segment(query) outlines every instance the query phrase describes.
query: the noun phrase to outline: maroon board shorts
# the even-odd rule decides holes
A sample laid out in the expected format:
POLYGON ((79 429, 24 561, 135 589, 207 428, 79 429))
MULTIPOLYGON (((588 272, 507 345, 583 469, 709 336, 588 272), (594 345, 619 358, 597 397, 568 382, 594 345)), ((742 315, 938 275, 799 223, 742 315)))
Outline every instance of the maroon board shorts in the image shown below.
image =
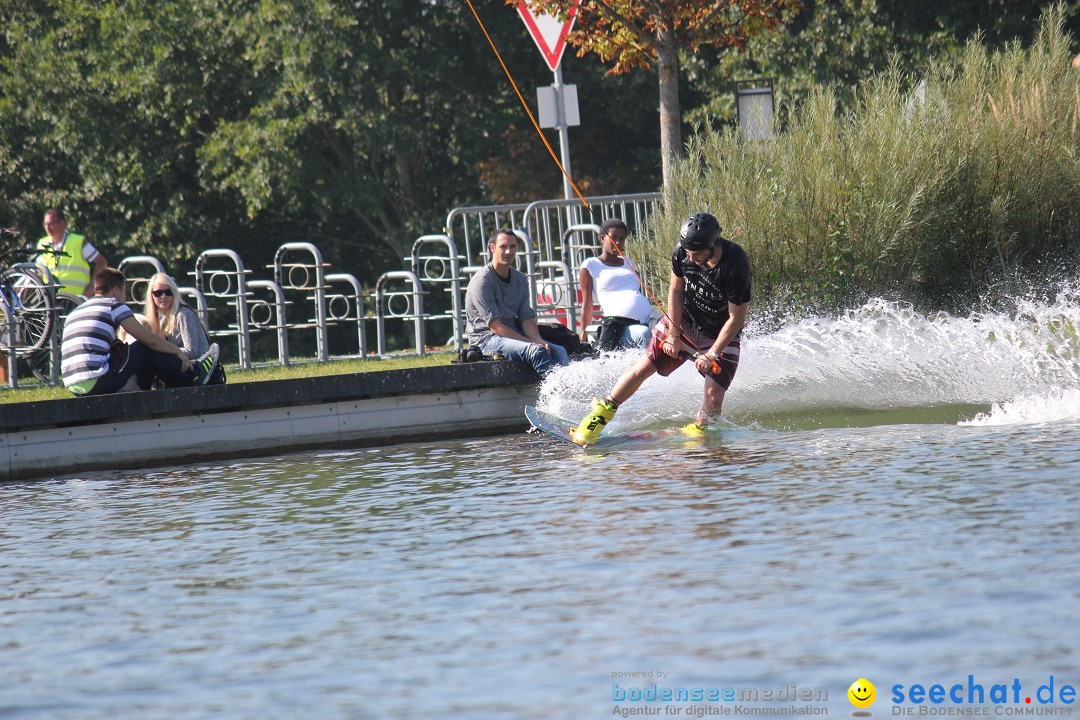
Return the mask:
MULTIPOLYGON (((672 358, 660 348, 666 338, 669 325, 669 320, 665 316, 656 325, 647 348, 647 355, 660 376, 667 376, 688 360, 684 357, 672 358)), ((725 348, 716 364, 718 371, 714 368, 707 372, 697 371, 702 375, 715 381, 726 390, 730 387, 738 366, 740 351, 740 341, 736 338, 725 348)), ((693 327, 683 332, 684 345, 689 340, 699 352, 708 350, 715 338, 703 334, 693 327)))

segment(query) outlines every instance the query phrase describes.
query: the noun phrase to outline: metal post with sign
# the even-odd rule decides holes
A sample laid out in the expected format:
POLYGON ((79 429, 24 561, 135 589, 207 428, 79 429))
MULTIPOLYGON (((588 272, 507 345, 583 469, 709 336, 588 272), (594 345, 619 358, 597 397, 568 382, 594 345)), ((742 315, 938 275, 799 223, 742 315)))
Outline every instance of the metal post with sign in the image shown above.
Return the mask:
POLYGON ((771 139, 773 135, 774 99, 772 78, 761 78, 752 80, 735 81, 735 87, 737 120, 741 138, 745 141, 759 141, 771 139))
POLYGON ((541 128, 556 128, 559 134, 561 163, 566 174, 563 178, 564 198, 569 199, 574 195, 569 177, 571 173, 567 127, 580 125, 576 86, 563 84, 561 61, 566 45, 566 39, 576 19, 577 5, 572 6, 565 21, 553 16, 542 13, 535 13, 523 2, 518 2, 517 10, 548 66, 554 74, 554 85, 537 88, 538 110, 538 122, 541 128))

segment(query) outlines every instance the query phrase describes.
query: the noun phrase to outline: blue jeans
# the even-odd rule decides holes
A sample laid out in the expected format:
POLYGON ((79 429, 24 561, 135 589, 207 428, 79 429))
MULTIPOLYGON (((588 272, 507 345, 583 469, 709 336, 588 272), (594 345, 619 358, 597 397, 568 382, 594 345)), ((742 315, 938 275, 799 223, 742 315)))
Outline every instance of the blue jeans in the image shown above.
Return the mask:
POLYGON ((630 348, 643 348, 647 347, 652 332, 648 325, 638 324, 626 326, 623 332, 622 340, 625 347, 630 348))
POLYGON ((485 354, 501 353, 508 359, 525 362, 531 365, 542 378, 557 366, 564 366, 570 364, 567 352, 562 346, 550 343, 551 354, 542 346, 537 344, 504 337, 497 335, 492 335, 481 343, 481 348, 485 354))

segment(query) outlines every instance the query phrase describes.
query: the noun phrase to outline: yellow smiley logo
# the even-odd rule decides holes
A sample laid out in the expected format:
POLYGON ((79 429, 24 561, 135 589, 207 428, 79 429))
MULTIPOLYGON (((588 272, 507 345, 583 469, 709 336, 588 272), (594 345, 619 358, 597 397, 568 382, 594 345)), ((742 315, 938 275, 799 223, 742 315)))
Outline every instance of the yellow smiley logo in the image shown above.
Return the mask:
POLYGON ((874 685, 864 678, 860 678, 851 685, 848 690, 848 697, 853 706, 860 708, 866 708, 873 704, 876 697, 876 689, 874 685))

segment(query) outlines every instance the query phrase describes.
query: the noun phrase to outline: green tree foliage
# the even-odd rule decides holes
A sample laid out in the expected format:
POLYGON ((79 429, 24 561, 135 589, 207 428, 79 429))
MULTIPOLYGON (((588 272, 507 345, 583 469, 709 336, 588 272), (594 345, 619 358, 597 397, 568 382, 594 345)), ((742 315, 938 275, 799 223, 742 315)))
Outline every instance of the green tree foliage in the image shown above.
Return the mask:
MULTIPOLYGON (((682 112, 679 100, 680 49, 695 53, 705 47, 726 48, 745 46, 748 37, 778 28, 798 4, 798 0, 596 0, 582 3, 578 0, 526 0, 530 7, 549 14, 567 17, 572 7, 577 7, 576 27, 567 40, 579 49, 579 55, 594 51, 603 61, 612 63, 610 73, 622 73, 637 68, 650 68, 656 65, 659 88, 661 155, 666 186, 671 162, 682 153, 682 112)), ((510 4, 516 4, 518 0, 506 0, 510 4)))
POLYGON ((1065 32, 1061 6, 1047 10, 1031 48, 1012 42, 994 53, 975 41, 968 43, 955 63, 934 64, 915 76, 895 67, 860 85, 849 108, 843 112, 835 89, 816 92, 792 115, 789 128, 771 141, 745 144, 731 127, 705 128, 691 141, 687 159, 680 163, 645 264, 658 283, 662 283, 672 238, 685 215, 704 208, 714 211, 730 234, 735 232, 752 257, 759 296, 807 301, 815 312, 841 310, 871 294, 898 297, 934 309, 965 310, 988 296, 994 287, 1007 292, 1054 284, 1062 266, 1074 276, 1080 237, 1080 71, 1071 64, 1076 41, 1065 32))
MULTIPOLYGON (((1056 1, 1016 2, 1009 0, 958 0, 951 2, 929 0, 804 0, 803 7, 781 33, 766 33, 749 38, 744 54, 722 53, 709 48, 686 58, 688 120, 693 123, 718 120, 732 122, 735 114, 732 81, 739 79, 773 77, 778 96, 788 108, 803 102, 815 92, 826 88, 834 90, 843 108, 856 101, 854 92, 860 82, 891 68, 915 74, 930 63, 957 62, 967 41, 977 36, 986 47, 1001 48, 1009 41, 1032 42, 1037 31, 1039 14, 1056 1)), ((1080 36, 1080 0, 1072 0, 1065 6, 1066 30, 1080 36)))
POLYGON ((261 2, 233 23, 244 49, 242 58, 254 83, 250 110, 241 116, 223 120, 198 150, 205 180, 240 195, 248 218, 260 218, 282 229, 302 220, 310 224, 307 233, 321 247, 381 249, 386 259, 400 255, 417 235, 437 229, 447 209, 477 197, 474 164, 496 151, 497 137, 514 107, 504 92, 497 66, 486 60, 484 41, 457 4, 416 2, 361 2, 344 5, 333 0, 314 2, 261 2))
MULTIPOLYGON (((0 5, 0 217, 36 238, 44 208, 55 204, 115 262, 129 254, 154 254, 183 273, 198 252, 211 247, 235 248, 253 268, 267 262, 282 241, 313 241, 330 261, 368 281, 387 269, 396 269, 415 236, 438 231, 453 206, 558 196, 561 182, 474 19, 464 3, 425 0, 42 0, 0 5)), ((579 83, 586 122, 571 132, 576 169, 592 192, 607 193, 656 187, 657 156, 639 137, 656 109, 634 101, 640 81, 606 82, 592 65, 567 80, 579 83)), ((480 13, 524 93, 551 80, 515 11, 497 4, 480 13)))
POLYGON ((457 200, 470 164, 494 150, 477 140, 500 129, 506 116, 473 99, 479 94, 497 96, 497 75, 465 61, 476 38, 453 5, 421 3, 259 2, 197 0, 190 2, 65 2, 59 7, 43 6, 18 27, 6 23, 10 52, 4 59, 4 137, 25 139, 5 147, 5 186, 24 189, 18 210, 52 202, 93 220, 97 234, 110 236, 121 252, 144 252, 149 246, 173 261, 206 246, 251 247, 304 238, 327 244, 334 254, 357 257, 362 250, 396 256, 421 223, 417 208, 428 210, 427 221, 457 200))
POLYGON ((212 235, 222 222, 223 198, 198 183, 199 168, 193 150, 211 129, 221 104, 233 100, 225 90, 236 83, 240 65, 229 57, 230 38, 208 30, 219 12, 212 3, 43 3, 3 18, 8 48, 2 59, 3 104, 0 108, 4 194, 8 209, 25 226, 39 228, 43 206, 62 205, 71 217, 85 220, 77 228, 120 250, 144 248, 162 236, 172 240, 165 259, 191 253, 194 237, 212 235))

